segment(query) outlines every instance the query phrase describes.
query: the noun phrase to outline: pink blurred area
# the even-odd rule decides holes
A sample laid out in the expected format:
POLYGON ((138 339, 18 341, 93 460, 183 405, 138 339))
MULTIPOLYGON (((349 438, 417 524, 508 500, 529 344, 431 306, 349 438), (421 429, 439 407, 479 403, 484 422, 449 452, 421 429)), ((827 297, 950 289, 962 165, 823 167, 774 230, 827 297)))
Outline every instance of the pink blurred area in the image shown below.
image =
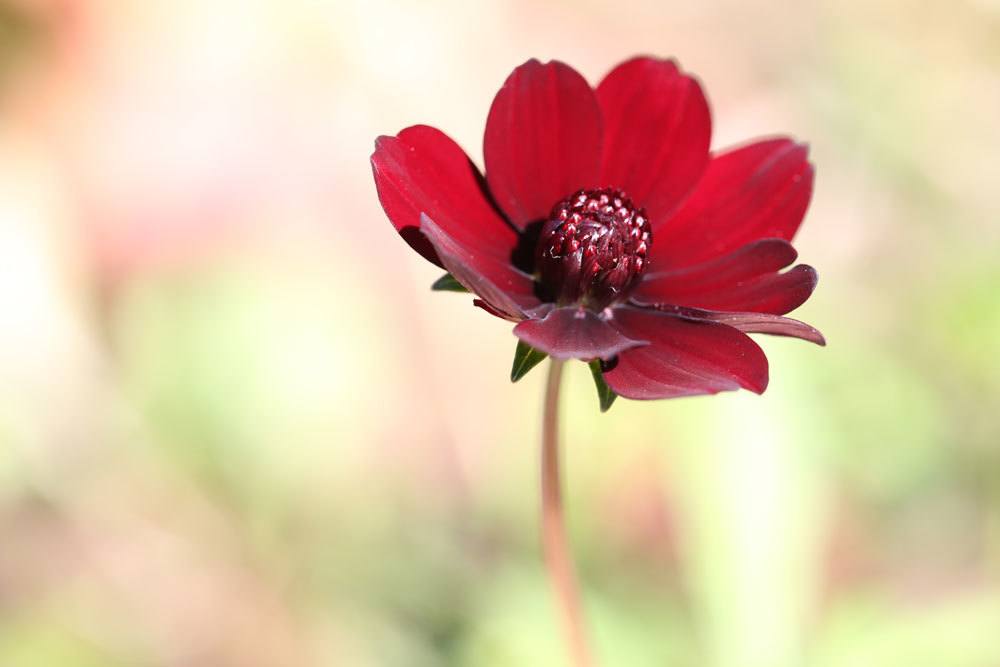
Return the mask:
POLYGON ((295 27, 310 18, 259 3, 169 3, 65 2, 38 9, 47 49, 9 97, 19 137, 49 160, 100 272, 113 276, 186 262, 266 234, 291 232, 332 207, 351 217, 350 201, 337 195, 346 157, 336 144, 335 130, 342 107, 337 92, 343 71, 332 44, 295 27))

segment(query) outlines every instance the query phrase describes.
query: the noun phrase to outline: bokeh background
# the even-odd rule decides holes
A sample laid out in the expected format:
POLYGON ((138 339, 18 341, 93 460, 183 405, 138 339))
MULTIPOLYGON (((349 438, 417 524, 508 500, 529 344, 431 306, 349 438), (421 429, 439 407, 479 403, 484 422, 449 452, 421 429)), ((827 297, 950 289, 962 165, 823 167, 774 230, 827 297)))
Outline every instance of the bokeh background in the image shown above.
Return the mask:
POLYGON ((438 272, 400 242, 378 206, 368 162, 375 137, 421 121, 444 128, 480 162, 482 126, 493 95, 511 68, 530 57, 567 60, 595 84, 615 63, 637 52, 676 57, 702 80, 714 107, 715 147, 781 131, 809 141, 818 171, 816 194, 796 247, 822 277, 815 297, 795 314, 826 332, 829 347, 767 338, 773 380, 765 395, 741 394, 653 403, 620 402, 601 416, 585 366, 571 367, 565 396, 567 493, 589 616, 604 665, 642 667, 998 667, 1000 658, 1000 8, 996 0, 763 2, 431 1, 283 2, 276 0, 0 0, 0 664, 5 667, 558 666, 564 658, 538 548, 537 449, 542 371, 512 386, 507 379, 515 341, 507 326, 472 307, 468 296, 429 292, 438 272))

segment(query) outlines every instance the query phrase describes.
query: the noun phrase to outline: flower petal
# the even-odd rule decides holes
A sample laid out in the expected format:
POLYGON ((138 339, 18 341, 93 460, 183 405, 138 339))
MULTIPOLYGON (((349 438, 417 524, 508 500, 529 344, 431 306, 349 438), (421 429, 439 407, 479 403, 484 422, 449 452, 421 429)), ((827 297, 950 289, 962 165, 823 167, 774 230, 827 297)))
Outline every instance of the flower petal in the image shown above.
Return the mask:
POLYGON ((480 308, 490 314, 501 319, 513 322, 520 322, 523 318, 519 316, 512 316, 498 310, 482 299, 477 298, 473 300, 473 305, 480 308))
POLYGON ((518 324, 514 329, 515 335, 525 343, 558 359, 609 359, 625 350, 644 345, 644 341, 631 338, 623 334, 601 316, 591 310, 574 307, 555 308, 542 319, 529 319, 518 324))
POLYGON ((421 224, 420 229, 447 270, 466 288, 480 297, 489 306, 507 319, 520 320, 526 318, 525 309, 539 306, 539 299, 534 295, 532 279, 509 264, 457 242, 434 221, 421 212, 420 218, 421 224))
POLYGON ((745 333, 759 333, 797 338, 811 342, 821 346, 826 346, 825 336, 815 328, 801 321, 777 315, 762 313, 712 313, 709 318, 713 321, 728 325, 745 333))
POLYGON ((514 225, 519 228, 546 217, 557 202, 580 188, 597 186, 602 137, 600 112, 592 89, 582 76, 566 64, 556 61, 543 64, 533 58, 514 70, 494 99, 487 120, 484 141, 484 153, 488 183, 494 198, 514 225))
POLYGON ((696 306, 699 297, 734 289, 750 279, 775 272, 791 264, 797 258, 797 252, 788 242, 780 239, 765 239, 750 243, 726 255, 691 266, 674 269, 658 270, 658 265, 651 262, 652 271, 644 276, 633 292, 632 299, 645 305, 666 304, 696 306))
POLYGON ((732 327, 710 321, 692 321, 671 314, 629 307, 615 309, 614 325, 627 336, 649 340, 649 345, 630 349, 620 354, 615 364, 603 373, 606 382, 616 393, 631 399, 655 399, 717 393, 742 387, 761 394, 768 384, 768 362, 762 350, 748 336, 732 327))
POLYGON ((810 266, 801 264, 784 273, 771 273, 742 283, 730 289, 695 295, 682 299, 674 305, 685 305, 712 310, 766 313, 781 315, 791 312, 807 300, 816 287, 818 280, 817 272, 810 266))
POLYGON ((645 208, 654 226, 664 222, 696 184, 708 163, 711 132, 711 117, 707 101, 698 82, 680 71, 674 61, 640 57, 619 65, 604 78, 596 92, 604 120, 604 150, 601 173, 601 182, 624 190, 636 203, 645 208))
POLYGON ((724 312, 677 306, 657 306, 656 311, 673 314, 684 319, 715 322, 727 325, 746 333, 758 333, 799 338, 822 346, 826 345, 825 337, 814 327, 798 320, 773 314, 749 312, 724 312))
POLYGON ((518 240, 517 234, 491 205, 484 193, 480 174, 461 148, 444 133, 432 127, 417 125, 403 130, 395 137, 379 136, 371 161, 379 198, 387 215, 405 240, 424 257, 438 265, 443 266, 427 239, 420 232, 420 214, 425 213, 453 239, 465 246, 499 259, 508 259, 518 240))
POLYGON ((666 223, 655 229, 652 260, 661 266, 682 267, 722 255, 753 241, 764 238, 792 239, 802 220, 811 198, 814 170, 807 158, 808 147, 786 138, 777 138, 758 142, 717 155, 711 161, 700 183, 679 211, 666 223))

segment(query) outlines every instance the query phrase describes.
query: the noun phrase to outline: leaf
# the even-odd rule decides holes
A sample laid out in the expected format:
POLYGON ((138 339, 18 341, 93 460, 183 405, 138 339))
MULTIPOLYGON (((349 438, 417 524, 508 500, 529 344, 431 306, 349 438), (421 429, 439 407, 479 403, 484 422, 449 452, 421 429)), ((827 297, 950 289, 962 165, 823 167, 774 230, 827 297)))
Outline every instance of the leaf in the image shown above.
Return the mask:
POLYGON ((601 366, 601 361, 595 359, 588 364, 592 373, 598 395, 601 413, 607 412, 615 401, 618 396, 604 381, 601 366))
POLYGON ((516 382, 529 372, 533 368, 548 356, 546 353, 536 350, 522 341, 518 341, 511 372, 511 381, 516 382))
POLYGON ((449 273, 446 273, 434 282, 430 288, 434 291, 445 291, 465 293, 469 291, 449 273))

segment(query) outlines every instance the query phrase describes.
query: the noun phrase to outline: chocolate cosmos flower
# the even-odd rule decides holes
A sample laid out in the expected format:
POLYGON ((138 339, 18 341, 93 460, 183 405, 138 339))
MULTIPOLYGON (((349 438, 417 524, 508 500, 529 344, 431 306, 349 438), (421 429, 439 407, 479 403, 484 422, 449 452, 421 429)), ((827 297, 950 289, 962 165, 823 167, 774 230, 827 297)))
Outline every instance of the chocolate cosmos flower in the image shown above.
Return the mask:
POLYGON ((514 332, 532 356, 594 361, 595 377, 620 396, 636 399, 658 399, 746 388, 760 394, 768 384, 768 362, 761 348, 745 334, 763 333, 797 337, 824 345, 822 334, 806 324, 783 316, 805 302, 817 284, 816 271, 803 264, 784 271, 798 256, 791 243, 810 201, 814 172, 804 145, 777 136, 716 153, 710 152, 711 116, 701 85, 671 61, 642 57, 620 64, 594 89, 566 63, 531 60, 514 70, 496 96, 487 119, 484 142, 485 180, 456 142, 434 127, 417 125, 378 139, 371 163, 381 204, 397 230, 416 251, 445 270, 477 298, 474 303, 492 314, 517 323, 514 332))

